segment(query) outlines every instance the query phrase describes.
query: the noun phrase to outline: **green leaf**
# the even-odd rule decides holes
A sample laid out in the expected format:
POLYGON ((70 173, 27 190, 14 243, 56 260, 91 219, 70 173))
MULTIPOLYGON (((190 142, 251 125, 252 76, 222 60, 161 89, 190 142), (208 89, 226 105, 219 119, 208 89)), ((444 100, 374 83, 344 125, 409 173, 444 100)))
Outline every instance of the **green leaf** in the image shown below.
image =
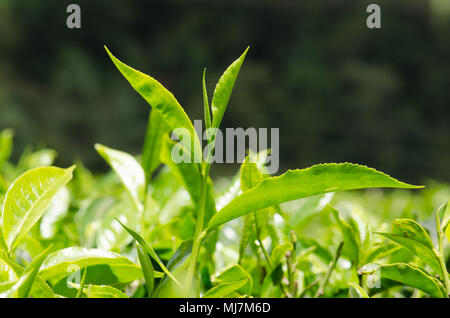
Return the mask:
POLYGON ((4 163, 8 161, 12 152, 13 146, 13 138, 14 134, 12 130, 10 129, 5 129, 0 132, 0 171, 4 163))
MULTIPOLYGON (((57 296, 50 287, 47 283, 38 276, 36 276, 34 283, 31 290, 31 296, 35 298, 53 298, 57 297, 57 296)), ((0 264, 4 264, 8 267, 10 271, 14 271, 14 276, 16 279, 9 284, 14 285, 17 278, 23 274, 25 270, 22 266, 10 260, 5 251, 0 251, 0 264)), ((1 291, 6 291, 2 289, 1 291)))
POLYGON ((392 234, 402 236, 418 242, 424 245, 430 249, 433 250, 434 247, 431 239, 425 229, 419 224, 415 221, 411 219, 398 219, 393 222, 392 230, 392 234))
POLYGON ((343 238, 345 243, 343 249, 344 254, 349 257, 352 262, 356 265, 360 264, 359 263, 360 255, 360 250, 361 250, 358 237, 359 233, 356 233, 354 229, 342 218, 340 216, 338 211, 332 207, 328 206, 332 213, 340 229, 343 238))
POLYGON ((438 211, 437 211, 440 222, 440 228, 447 238, 448 241, 450 241, 450 226, 449 228, 450 220, 450 205, 448 200, 447 202, 439 207, 438 211))
POLYGON ((11 252, 39 219, 49 206, 54 195, 71 180, 73 171, 75 167, 64 169, 53 167, 43 167, 28 171, 21 175, 10 187, 6 195, 3 211, 3 234, 9 251, 11 252))
POLYGON ((241 194, 218 212, 209 222, 208 229, 212 230, 225 223, 253 211, 272 206, 285 202, 301 198, 324 193, 347 190, 382 187, 393 188, 409 188, 413 189, 421 187, 407 184, 394 179, 383 173, 367 167, 348 163, 340 164, 321 164, 306 169, 289 171, 280 176, 267 178, 260 183, 255 187, 241 194))
POLYGON ((58 191, 52 199, 49 208, 45 212, 42 217, 40 224, 40 230, 41 236, 45 239, 50 239, 54 237, 58 229, 58 224, 67 214, 69 208, 70 200, 70 196, 69 192, 65 186, 58 191))
POLYGON ((163 136, 168 134, 170 132, 170 128, 160 113, 152 110, 150 113, 148 123, 142 155, 142 166, 145 173, 146 179, 146 188, 148 185, 152 177, 153 172, 157 169, 160 164, 160 153, 163 140, 163 136))
POLYGON ((152 297, 153 293, 154 285, 154 272, 150 257, 149 256, 138 243, 136 247, 137 249, 139 261, 141 265, 142 271, 145 279, 147 290, 149 297, 152 297))
POLYGON ((171 278, 175 283, 181 287, 180 283, 177 280, 166 267, 159 258, 151 246, 147 244, 143 238, 137 233, 131 229, 127 227, 122 223, 118 220, 117 220, 127 231, 142 247, 157 263, 161 268, 165 274, 171 278))
POLYGON ((47 256, 52 246, 50 246, 46 249, 33 259, 33 260, 25 269, 18 281, 13 285, 11 289, 4 293, 0 294, 0 298, 6 297, 11 298, 27 298, 32 288, 34 282, 38 274, 41 265, 47 256))
POLYGON ((205 68, 203 73, 202 84, 203 95, 204 105, 204 112, 205 122, 205 126, 207 130, 211 128, 212 126, 211 121, 211 117, 209 104, 207 91, 206 86, 205 78, 206 76, 206 68, 205 68))
POLYGON ((243 279, 245 280, 230 282, 222 283, 212 288, 205 293, 202 298, 223 298, 232 293, 238 290, 248 283, 248 279, 243 279))
POLYGON ((253 284, 251 275, 242 267, 239 265, 233 265, 222 272, 216 277, 216 281, 220 284, 224 283, 239 282, 243 280, 247 280, 247 283, 238 289, 234 290, 241 294, 245 295, 250 295, 252 291, 253 284))
POLYGON ((427 264, 437 273, 442 277, 442 272, 438 257, 435 251, 431 240, 423 227, 419 225, 416 221, 407 219, 399 219, 394 221, 392 229, 392 233, 377 233, 408 249, 412 253, 427 264))
MULTIPOLYGON (((181 106, 172 94, 157 81, 151 77, 130 67, 117 59, 111 53, 105 46, 105 48, 110 57, 123 76, 128 80, 131 85, 150 105, 154 109, 160 113, 172 130, 179 128, 185 128, 191 137, 185 139, 181 138, 181 142, 193 157, 196 163, 202 162, 202 148, 197 134, 191 121, 181 106)), ((183 136, 177 135, 178 139, 183 136)))
POLYGON ((422 270, 414 266, 408 264, 400 263, 382 265, 372 264, 368 264, 358 270, 358 274, 374 274, 379 275, 379 278, 389 279, 418 289, 430 295, 431 297, 442 298, 446 297, 446 292, 441 282, 435 278, 432 277, 422 270))
POLYGON ((96 143, 95 147, 97 151, 113 169, 119 177, 132 198, 137 208, 141 213, 143 209, 142 202, 144 198, 145 180, 145 174, 141 166, 134 157, 124 152, 112 149, 96 143))
MULTIPOLYGON (((141 268, 137 265, 127 258, 116 253, 111 252, 98 249, 92 249, 80 247, 71 247, 59 250, 50 254, 43 264, 40 271, 40 276, 46 280, 61 278, 71 274, 71 268, 76 267, 78 271, 89 266, 100 265, 104 265, 108 266, 112 273, 116 276, 117 282, 121 282, 125 283, 133 281, 142 277, 141 268)), ((158 277, 162 277, 162 274, 158 272, 158 277)), ((88 272, 92 272, 90 269, 88 272)), ((157 275, 155 272, 155 278, 157 275)))
POLYGON ((271 257, 272 263, 274 267, 275 267, 280 264, 288 251, 292 251, 293 250, 293 246, 291 243, 287 242, 288 243, 284 243, 277 246, 272 250, 271 257))
MULTIPOLYGON (((181 279, 183 279, 184 271, 182 270, 188 259, 188 258, 192 251, 193 243, 193 239, 189 239, 182 242, 170 259, 167 264, 169 271, 173 273, 177 273, 177 270, 181 270, 179 274, 181 279)), ((162 279, 155 291, 154 295, 158 298, 166 298, 174 296, 180 296, 180 293, 183 293, 178 286, 174 284, 172 280, 171 281, 166 274, 162 279)))
MULTIPOLYGON (((113 287, 105 285, 98 286, 96 285, 86 285, 83 289, 82 293, 88 298, 129 298, 126 294, 119 290, 113 287)), ((78 290, 80 289, 80 285, 72 282, 68 282, 70 285, 78 290)))
POLYGON ((212 116, 213 114, 212 127, 215 128, 219 127, 228 104, 232 91, 241 67, 247 53, 249 49, 249 46, 241 56, 228 67, 219 80, 217 84, 213 95, 212 104, 212 116))
POLYGON ((369 298, 369 297, 362 287, 355 283, 350 282, 349 284, 348 282, 349 288, 349 298, 369 298))
MULTIPOLYGON (((200 201, 201 177, 200 172, 196 164, 192 163, 176 163, 172 160, 171 153, 177 149, 182 149, 182 145, 173 141, 168 136, 164 136, 164 144, 161 150, 161 161, 171 168, 172 173, 176 175, 181 184, 188 190, 193 203, 197 206, 200 201)), ((213 193, 213 188, 210 178, 208 181, 206 192, 205 217, 205 223, 207 223, 216 212, 215 201, 213 193)), ((196 211, 198 211, 198 206, 196 211)))

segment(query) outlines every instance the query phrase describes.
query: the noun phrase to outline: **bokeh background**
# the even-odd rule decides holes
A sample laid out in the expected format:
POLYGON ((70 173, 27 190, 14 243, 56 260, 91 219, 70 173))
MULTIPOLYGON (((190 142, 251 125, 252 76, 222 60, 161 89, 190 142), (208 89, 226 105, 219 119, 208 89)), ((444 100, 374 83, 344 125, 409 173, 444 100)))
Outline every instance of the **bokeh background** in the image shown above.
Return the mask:
MULTIPOLYGON (((201 77, 203 68, 207 67, 207 84, 211 94, 217 80, 225 68, 250 44, 251 49, 240 75, 223 122, 223 127, 280 127, 281 169, 304 167, 317 163, 347 161, 369 165, 409 182, 423 182, 430 179, 449 182, 450 175, 450 0, 376 0, 382 9, 382 30, 371 30, 366 27, 366 6, 371 2, 358 0, 285 1, 281 0, 163 0, 159 1, 139 0, 0 0, 0 128, 14 128, 16 159, 29 143, 58 150, 57 165, 68 165, 78 158, 96 172, 107 168, 92 146, 97 142, 136 154, 141 152, 149 108, 143 99, 132 90, 110 61, 103 48, 104 43, 123 61, 153 76, 171 90, 192 118, 202 119, 201 77), (80 4, 82 12, 82 29, 72 30, 66 28, 66 8, 69 3, 80 4)), ((224 164, 216 173, 228 174, 233 167, 224 164)))

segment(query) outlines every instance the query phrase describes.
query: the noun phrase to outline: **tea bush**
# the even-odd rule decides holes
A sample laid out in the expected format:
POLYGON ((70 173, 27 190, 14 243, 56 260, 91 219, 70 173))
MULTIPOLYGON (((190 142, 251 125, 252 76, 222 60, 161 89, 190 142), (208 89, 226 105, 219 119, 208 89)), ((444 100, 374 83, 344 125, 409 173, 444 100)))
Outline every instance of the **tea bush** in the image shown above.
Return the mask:
MULTIPOLYGON (((154 79, 124 64, 107 51, 114 64, 131 85, 152 106, 142 155, 136 156, 98 144, 94 147, 112 170, 103 176, 94 174, 78 162, 67 170, 52 166, 57 153, 50 149, 26 150, 16 164, 10 161, 14 132, 5 129, 0 136, 0 201, 2 205, 2 222, 0 237, 0 294, 5 297, 295 297, 448 297, 450 286, 446 262, 445 237, 449 238, 450 208, 447 202, 450 190, 444 185, 432 184, 426 189, 399 181, 383 173, 361 165, 346 163, 321 164, 304 169, 290 170, 278 176, 271 176, 265 167, 268 151, 249 152, 236 175, 228 180, 211 180, 209 172, 214 151, 215 135, 208 132, 208 150, 204 157, 201 142, 190 119, 173 95, 154 79), (175 162, 172 157, 173 151, 184 152, 190 162, 175 162), (176 133, 179 127, 188 132, 191 138, 184 138, 176 133), (404 188, 400 190, 360 190, 368 188, 404 188), (180 139, 177 143, 169 137, 172 131, 180 139)), ((221 75, 210 102, 203 77, 205 129, 219 129, 247 50, 221 75)))

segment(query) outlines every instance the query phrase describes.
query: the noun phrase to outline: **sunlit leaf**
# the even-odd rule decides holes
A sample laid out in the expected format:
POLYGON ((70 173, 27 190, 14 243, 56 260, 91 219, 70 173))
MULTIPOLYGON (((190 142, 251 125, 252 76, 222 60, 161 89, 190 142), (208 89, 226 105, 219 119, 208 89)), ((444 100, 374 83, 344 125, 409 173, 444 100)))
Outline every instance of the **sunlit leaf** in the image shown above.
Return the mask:
POLYGON ((64 169, 53 167, 41 167, 26 172, 15 181, 6 194, 3 211, 3 233, 8 250, 12 250, 39 219, 49 206, 53 197, 62 187, 69 182, 72 177, 72 173, 75 167, 64 169))
POLYGON ((212 127, 217 128, 219 127, 228 104, 232 91, 241 67, 249 48, 247 48, 241 56, 228 67, 219 80, 217 84, 213 95, 211 109, 212 107, 212 127))
POLYGON ((142 202, 144 198, 145 174, 141 166, 134 157, 124 152, 112 149, 96 143, 95 147, 97 151, 114 170, 120 178, 125 187, 131 196, 138 210, 142 212, 143 209, 142 202))
POLYGON ((209 222, 208 229, 212 230, 229 221, 253 211, 272 206, 285 202, 301 198, 323 193, 347 190, 382 187, 391 188, 408 188, 412 189, 420 187, 407 184, 394 179, 383 173, 367 167, 348 163, 340 164, 321 164, 306 169, 289 171, 278 177, 271 177, 264 180, 255 187, 243 193, 237 197, 226 206, 221 209, 209 222))
POLYGON ((389 279, 418 289, 428 294, 432 297, 441 298, 446 297, 445 289, 440 281, 433 277, 417 267, 409 264, 399 263, 393 264, 379 265, 371 263, 358 270, 358 274, 374 274, 381 278, 389 279))
POLYGON ((198 136, 191 121, 181 106, 172 94, 153 78, 143 73, 132 68, 120 61, 112 55, 110 51, 105 46, 105 49, 116 66, 122 74, 136 91, 149 103, 151 107, 160 113, 172 130, 179 128, 185 128, 190 135, 190 138, 179 140, 190 153, 196 162, 202 162, 202 150, 198 136))

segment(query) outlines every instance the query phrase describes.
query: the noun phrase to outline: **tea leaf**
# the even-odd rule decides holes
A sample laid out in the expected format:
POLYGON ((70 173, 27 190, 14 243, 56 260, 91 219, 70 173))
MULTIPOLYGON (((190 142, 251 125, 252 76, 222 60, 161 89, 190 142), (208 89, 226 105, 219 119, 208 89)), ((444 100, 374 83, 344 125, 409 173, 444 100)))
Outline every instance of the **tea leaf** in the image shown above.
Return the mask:
POLYGON ((113 169, 119 177, 132 198, 138 210, 142 213, 143 207, 141 203, 144 197, 145 178, 145 174, 141 166, 134 157, 124 152, 109 148, 100 144, 96 144, 95 147, 97 151, 113 169))
POLYGON ((160 266, 164 273, 177 283, 180 287, 181 286, 174 276, 169 271, 159 258, 151 246, 147 244, 143 238, 137 233, 131 229, 127 227, 122 223, 118 220, 117 220, 127 231, 142 247, 157 263, 160 266))
MULTIPOLYGON (((181 142, 193 157, 196 163, 202 162, 202 150, 198 136, 191 121, 181 106, 172 94, 157 81, 151 77, 130 67, 117 59, 105 46, 105 48, 110 57, 123 76, 128 80, 131 85, 150 105, 154 109, 158 111, 172 130, 179 128, 185 128, 190 135, 190 138, 185 139, 181 138, 181 142)), ((179 135, 177 137, 183 137, 179 135)))
POLYGON ((218 212, 209 222, 208 229, 212 230, 225 223, 253 211, 285 202, 305 197, 329 192, 368 188, 384 187, 393 188, 408 188, 413 189, 421 187, 404 183, 394 179, 383 173, 367 167, 348 163, 342 163, 340 164, 321 164, 306 169, 298 170, 290 170, 280 176, 267 178, 255 187, 241 194, 218 212))
POLYGON ((350 282, 349 284, 348 282, 349 288, 349 298, 369 298, 369 297, 362 287, 355 283, 350 282))
POLYGON ((12 251, 26 234, 40 218, 49 206, 54 195, 71 180, 73 171, 75 167, 64 169, 53 167, 43 167, 28 171, 21 175, 12 185, 7 192, 4 204, 3 213, 3 232, 8 251, 12 251))
POLYGON ((148 255, 138 243, 136 247, 137 249, 139 261, 141 265, 142 271, 145 279, 147 290, 149 297, 151 297, 153 293, 154 283, 154 272, 152 264, 149 256, 148 255))
POLYGON ((217 84, 213 95, 212 102, 212 116, 213 114, 212 127, 215 128, 219 127, 228 104, 233 88, 241 67, 247 53, 249 49, 249 46, 241 56, 228 67, 219 80, 217 84))
MULTIPOLYGON (((80 270, 89 266, 100 265, 107 265, 111 271, 116 277, 118 282, 129 282, 142 277, 141 268, 137 265, 127 258, 116 253, 97 249, 92 249, 80 247, 71 247, 59 250, 50 254, 41 267, 39 276, 46 280, 61 278, 71 274, 71 269, 74 268, 80 270)), ((158 272, 158 277, 162 277, 162 274, 158 272)), ((88 274, 92 272, 90 269, 88 274)))
MULTIPOLYGON (((105 285, 99 285, 101 286, 93 285, 86 285, 83 289, 82 294, 83 294, 88 298, 129 298, 126 294, 119 290, 113 287, 105 285)), ((72 282, 68 282, 70 285, 78 290, 80 289, 80 285, 72 282)))
POLYGON ((32 288, 32 286, 38 274, 41 265, 47 256, 49 251, 52 246, 50 246, 46 249, 33 259, 33 260, 25 269, 18 281, 6 292, 0 294, 0 298, 6 297, 11 298, 27 298, 32 288))
POLYGON ((161 148, 163 141, 163 136, 170 132, 170 128, 160 113, 155 110, 151 110, 149 117, 148 124, 142 155, 142 166, 145 173, 146 188, 150 182, 153 172, 157 169, 160 164, 160 154, 161 148))
POLYGON ((54 237, 57 231, 57 225, 67 214, 69 208, 70 200, 70 196, 69 192, 65 186, 58 191, 52 199, 49 208, 45 212, 42 217, 40 224, 40 230, 41 236, 45 239, 49 239, 54 237))
POLYGON ((236 290, 241 294, 246 294, 250 295, 252 291, 253 284, 251 275, 242 267, 239 265, 233 265, 225 270, 216 277, 216 281, 220 284, 225 283, 236 282, 244 280, 247 280, 247 283, 243 285, 243 286, 236 290))
POLYGON ((13 146, 13 138, 14 134, 12 130, 10 129, 5 129, 0 132, 0 170, 5 162, 8 161, 9 158, 12 152, 13 146))
POLYGON ((427 264, 442 277, 442 272, 437 255, 434 249, 431 239, 423 228, 415 221, 407 219, 399 219, 394 221, 392 229, 392 233, 377 233, 408 249, 412 253, 427 264))
POLYGON ((202 298, 223 298, 230 294, 239 289, 248 283, 248 279, 245 279, 240 281, 228 282, 222 283, 212 288, 205 293, 202 298))
POLYGON ((205 80, 206 74, 206 68, 205 68, 203 73, 202 86, 203 91, 204 109, 205 125, 206 129, 208 129, 212 127, 211 121, 211 117, 209 104, 208 97, 205 80))
POLYGON ((339 216, 339 212, 335 209, 333 207, 329 206, 342 234, 344 241, 343 252, 348 256, 350 260, 354 262, 354 264, 359 264, 360 252, 361 248, 359 242, 358 235, 355 231, 344 219, 339 216))
POLYGON ((432 297, 441 298, 446 297, 446 292, 441 282, 426 273, 422 270, 414 266, 408 264, 400 263, 382 265, 372 264, 365 265, 365 266, 358 270, 358 274, 372 274, 379 271, 379 278, 389 279, 418 289, 428 294, 432 297))

